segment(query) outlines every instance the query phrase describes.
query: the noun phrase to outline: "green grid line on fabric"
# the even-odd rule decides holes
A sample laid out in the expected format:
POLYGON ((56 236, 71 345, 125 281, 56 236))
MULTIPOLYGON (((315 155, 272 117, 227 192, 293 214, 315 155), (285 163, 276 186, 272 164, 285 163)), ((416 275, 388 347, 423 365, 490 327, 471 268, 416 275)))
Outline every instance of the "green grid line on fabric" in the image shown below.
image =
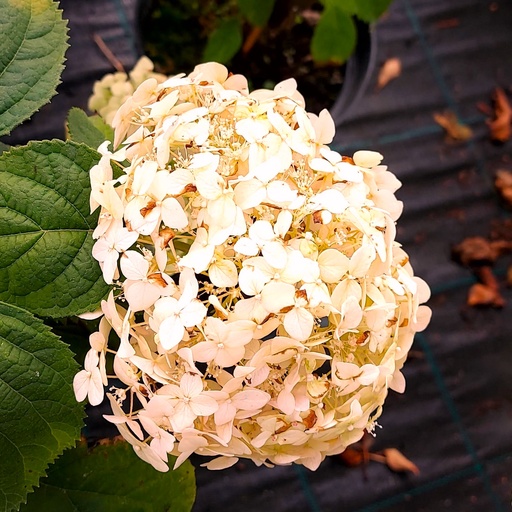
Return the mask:
MULTIPOLYGON (((422 28, 421 23, 409 0, 402 0, 406 14, 415 32, 422 47, 436 82, 444 98, 447 105, 455 114, 460 121, 461 113, 457 102, 452 94, 450 89, 444 77, 438 62, 422 28)), ((471 138, 466 144, 469 150, 473 153, 478 172, 481 174, 485 181, 492 186, 491 180, 485 171, 485 166, 484 159, 474 141, 471 138)))
MULTIPOLYGON (((125 38, 128 42, 128 46, 135 60, 140 56, 137 50, 136 36, 131 24, 130 24, 126 10, 126 8, 121 0, 110 0, 112 1, 118 16, 118 20, 120 25, 123 29, 125 38)), ((134 14, 137 16, 137 13, 134 14)))
MULTIPOLYGON (((430 135, 443 133, 443 129, 437 124, 430 124, 414 129, 410 129, 405 131, 392 134, 388 134, 374 139, 360 139, 345 145, 341 144, 331 145, 331 149, 338 152, 356 151, 362 148, 366 148, 382 146, 399 142, 403 142, 430 135)), ((486 118, 480 115, 459 120, 462 124, 470 126, 476 126, 481 125, 486 118)))

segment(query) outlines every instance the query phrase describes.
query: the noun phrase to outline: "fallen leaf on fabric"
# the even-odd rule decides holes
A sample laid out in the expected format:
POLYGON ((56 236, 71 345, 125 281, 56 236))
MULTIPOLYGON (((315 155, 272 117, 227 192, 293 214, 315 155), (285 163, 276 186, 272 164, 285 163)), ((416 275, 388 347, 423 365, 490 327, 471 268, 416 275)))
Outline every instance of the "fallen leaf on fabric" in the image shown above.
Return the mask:
POLYGON ((512 207, 512 171, 502 169, 497 171, 495 175, 495 186, 502 199, 507 203, 507 205, 512 207))
POLYGON ((441 29, 447 29, 456 27, 460 25, 460 20, 457 18, 446 18, 448 19, 444 19, 440 20, 435 24, 436 28, 441 29))
POLYGON ((504 303, 499 291, 494 286, 490 286, 482 283, 476 283, 470 287, 467 299, 467 305, 472 307, 479 306, 486 306, 503 307, 504 303))
POLYGON ((460 243, 452 247, 452 256, 455 261, 467 267, 472 267, 486 265, 492 265, 498 257, 498 255, 489 240, 483 237, 474 236, 466 238, 460 243))
POLYGON ((402 67, 401 60, 395 57, 387 59, 381 67, 379 73, 377 81, 377 87, 379 90, 386 86, 390 81, 395 79, 401 75, 402 67))
POLYGON ((401 453, 400 451, 394 448, 389 448, 382 451, 385 458, 386 463, 391 470, 398 472, 411 472, 416 475, 419 475, 420 470, 416 464, 415 464, 401 453))
POLYGON ((349 467, 356 467, 362 464, 364 460, 363 452, 359 450, 349 447, 343 452, 339 454, 339 458, 349 467))
POLYGON ((494 119, 487 121, 488 127, 489 125, 491 140, 499 142, 505 142, 510 139, 512 131, 511 125, 512 121, 512 108, 506 94, 502 88, 496 88, 493 96, 494 110, 494 119))
POLYGON ((470 127, 460 122, 454 112, 448 110, 443 113, 435 113, 433 115, 435 122, 439 124, 446 132, 451 139, 458 141, 465 141, 469 139, 474 135, 470 127))

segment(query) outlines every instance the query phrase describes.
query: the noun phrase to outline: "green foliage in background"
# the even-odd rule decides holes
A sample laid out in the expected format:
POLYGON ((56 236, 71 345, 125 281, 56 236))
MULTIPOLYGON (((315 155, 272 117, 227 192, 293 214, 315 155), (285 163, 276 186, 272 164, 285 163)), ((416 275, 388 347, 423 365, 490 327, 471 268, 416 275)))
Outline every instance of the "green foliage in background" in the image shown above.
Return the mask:
POLYGON ((387 10, 392 0, 323 0, 316 2, 308 0, 194 0, 189 2, 184 0, 153 0, 146 5, 151 14, 151 20, 148 27, 146 44, 150 54, 155 58, 165 53, 166 46, 183 48, 186 55, 173 57, 176 70, 186 69, 186 63, 201 61, 215 61, 228 64, 234 56, 241 52, 244 42, 251 38, 251 32, 256 28, 278 32, 294 23, 301 23, 303 14, 308 10, 318 12, 319 17, 314 29, 310 50, 313 60, 319 64, 328 63, 340 64, 347 60, 355 48, 357 35, 354 20, 357 18, 367 23, 373 23, 387 10), (173 35, 164 30, 164 26, 184 28, 173 35), (201 28, 198 34, 197 19, 201 28), (202 52, 196 50, 195 47, 202 48, 202 52), (321 4, 319 13, 317 4, 321 4), (160 21, 162 30, 158 30, 160 21), (188 25, 190 34, 186 34, 188 25))

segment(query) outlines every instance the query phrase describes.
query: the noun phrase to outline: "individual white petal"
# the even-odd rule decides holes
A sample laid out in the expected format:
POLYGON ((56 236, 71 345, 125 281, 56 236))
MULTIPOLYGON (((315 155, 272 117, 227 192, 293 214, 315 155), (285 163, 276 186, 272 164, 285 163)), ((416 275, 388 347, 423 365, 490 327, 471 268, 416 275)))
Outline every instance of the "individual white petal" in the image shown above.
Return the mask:
POLYGON ((273 281, 265 285, 261 293, 263 307, 270 312, 277 313, 283 309, 294 304, 295 291, 295 287, 291 284, 275 281, 273 281))
POLYGON ((357 379, 360 384, 364 385, 368 385, 373 383, 378 377, 380 373, 379 368, 372 364, 365 364, 360 368, 361 374, 357 379))
POLYGON ((358 303, 362 297, 362 288, 356 280, 350 279, 344 279, 336 286, 332 293, 331 297, 333 306, 339 310, 341 310, 342 304, 348 297, 353 297, 358 303))
POLYGON ((315 171, 319 172, 328 173, 326 174, 334 173, 335 169, 335 168, 331 163, 326 160, 322 158, 313 158, 309 163, 310 167, 315 171))
POLYGON ((332 117, 327 109, 323 109, 317 118, 314 114, 307 113, 313 125, 316 137, 316 141, 321 144, 330 144, 334 138, 335 132, 335 126, 334 121, 332 117))
POLYGON ((149 262, 145 259, 143 255, 135 251, 130 250, 123 253, 120 261, 121 271, 126 278, 130 280, 138 280, 146 278, 149 267, 149 262))
POLYGON ((189 224, 188 218, 180 203, 174 198, 167 198, 162 202, 161 209, 161 213, 162 219, 165 225, 171 228, 178 229, 183 229, 189 224))
POLYGON ((293 216, 291 212, 287 210, 282 210, 279 214, 276 221, 274 228, 275 234, 283 238, 287 235, 291 225, 293 218, 293 216))
POLYGON ((207 312, 207 308, 198 300, 194 299, 181 310, 180 315, 180 319, 185 327, 192 327, 200 324, 205 317, 207 312))
POLYGON ((371 264, 375 260, 376 252, 373 246, 369 245, 364 245, 357 249, 354 253, 350 259, 349 272, 351 276, 358 277, 363 277, 367 274, 371 264))
POLYGON ((189 170, 185 169, 177 169, 170 174, 166 184, 167 194, 177 196, 183 193, 187 186, 187 185, 194 184, 195 181, 194 176, 189 170))
POLYGON ((237 346, 232 345, 228 347, 223 348, 219 348, 214 360, 217 365, 224 368, 233 366, 239 362, 244 356, 245 352, 245 348, 243 345, 237 346))
POLYGON ((369 168, 375 167, 379 165, 384 157, 380 153, 372 151, 364 150, 359 150, 354 153, 353 158, 355 164, 362 167, 369 168))
POLYGON ((273 240, 275 238, 275 234, 271 224, 268 221, 258 220, 249 228, 249 237, 257 243, 260 244, 273 240))
POLYGON ((325 209, 334 214, 341 214, 349 207, 349 203, 340 191, 335 189, 330 189, 321 192, 313 196, 310 200, 310 206, 315 210, 321 210, 325 209))
POLYGON ((91 371, 89 387, 88 390, 88 395, 89 403, 93 406, 99 405, 103 401, 104 395, 104 390, 102 378, 99 368, 95 368, 91 371))
POLYGON ((346 273, 349 267, 349 259, 342 253, 338 250, 330 248, 323 251, 319 256, 317 261, 319 266, 321 279, 327 283, 338 283, 343 275, 346 273))
POLYGON ((219 350, 217 344, 210 341, 204 341, 198 343, 191 348, 194 360, 200 362, 210 362, 214 360, 219 350))
POLYGON ((129 304, 132 311, 136 312, 145 310, 152 306, 160 297, 163 289, 159 285, 144 281, 125 281, 123 288, 125 297, 129 304))
POLYGON ((277 205, 286 205, 293 202, 297 199, 297 191, 291 189, 289 185, 285 182, 278 180, 273 180, 266 188, 266 192, 268 200, 273 203, 277 205))
POLYGON ((202 380, 200 376, 193 374, 187 373, 182 376, 180 383, 180 387, 182 391, 184 396, 190 398, 194 397, 200 394, 203 390, 203 384, 202 380))
POLYGON ((76 399, 78 402, 82 402, 87 397, 90 381, 90 372, 83 370, 79 371, 74 377, 73 382, 73 387, 76 399))
POLYGON ((211 171, 204 171, 206 172, 195 173, 195 178, 198 191, 204 199, 216 199, 222 194, 224 185, 224 181, 222 177, 215 172, 211 171))
POLYGON ((206 467, 210 470, 217 470, 226 469, 232 466, 238 462, 239 458, 235 457, 222 456, 214 459, 205 464, 201 465, 206 467))
POLYGON ((216 400, 204 394, 193 397, 189 404, 192 410, 197 416, 209 416, 215 413, 219 406, 216 400))
POLYGON ((247 295, 252 296, 256 295, 260 293, 264 285, 270 280, 270 276, 263 273, 260 269, 250 266, 244 266, 240 271, 238 280, 240 288, 243 293, 247 295))
POLYGON ((279 394, 277 400, 277 407, 286 414, 292 414, 295 409, 295 399, 292 393, 286 390, 282 390, 279 394))
POLYGON ((238 183, 234 189, 235 199, 236 204, 243 210, 255 207, 262 203, 265 199, 266 195, 266 190, 264 185, 261 181, 254 179, 249 180, 238 183))
POLYGON ((277 269, 283 269, 286 265, 288 257, 285 249, 283 245, 280 241, 272 241, 264 244, 262 248, 262 254, 266 261, 273 267, 277 269))
POLYGON ((256 256, 259 252, 259 248, 256 242, 250 238, 246 237, 240 237, 234 246, 234 250, 239 253, 243 255, 250 256, 256 256))
POLYGON ((247 389, 238 393, 233 396, 232 401, 233 405, 238 409, 250 411, 260 409, 264 407, 268 403, 271 398, 269 394, 261 390, 255 389, 247 389))
POLYGON ((295 307, 285 314, 283 324, 286 330, 291 337, 301 341, 307 340, 311 334, 314 324, 314 318, 312 314, 304 308, 298 307, 300 308, 295 307))
POLYGON ((222 194, 217 198, 208 202, 207 210, 214 222, 214 223, 223 228, 231 226, 236 215, 237 206, 229 194, 222 194))
POLYGON ((170 350, 179 343, 182 339, 185 333, 185 329, 181 320, 177 316, 173 315, 163 321, 160 326, 158 332, 160 343, 165 350, 170 350))
POLYGON ((230 260, 223 259, 225 260, 216 261, 209 266, 208 273, 212 284, 220 288, 225 287, 232 287, 238 285, 238 274, 236 265, 230 260))
POLYGON ((235 127, 236 132, 243 137, 250 143, 257 142, 267 135, 269 130, 267 124, 250 118, 246 118, 236 122, 235 127))
POLYGON ((157 161, 145 161, 140 165, 136 167, 133 175, 134 177, 132 185, 132 193, 136 195, 141 195, 145 194, 151 185, 154 178, 157 172, 158 166, 157 161))
MULTIPOLYGON (((194 154, 188 167, 188 168, 193 170, 195 175, 202 172, 214 172, 217 170, 220 160, 220 155, 208 152, 194 154)), ((206 108, 200 108, 196 111, 201 111, 201 115, 206 115, 208 112, 206 108)))

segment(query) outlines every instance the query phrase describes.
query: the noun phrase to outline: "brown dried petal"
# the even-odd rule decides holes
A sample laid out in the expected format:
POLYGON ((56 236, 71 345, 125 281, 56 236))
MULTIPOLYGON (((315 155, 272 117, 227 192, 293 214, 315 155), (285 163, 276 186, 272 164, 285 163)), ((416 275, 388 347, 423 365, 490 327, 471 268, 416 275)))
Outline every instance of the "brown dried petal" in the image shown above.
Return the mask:
POLYGON ((411 472, 416 475, 419 475, 420 471, 418 467, 412 461, 407 458, 398 450, 394 448, 389 448, 382 451, 385 458, 387 464, 390 469, 396 472, 405 472, 403 471, 411 472))

